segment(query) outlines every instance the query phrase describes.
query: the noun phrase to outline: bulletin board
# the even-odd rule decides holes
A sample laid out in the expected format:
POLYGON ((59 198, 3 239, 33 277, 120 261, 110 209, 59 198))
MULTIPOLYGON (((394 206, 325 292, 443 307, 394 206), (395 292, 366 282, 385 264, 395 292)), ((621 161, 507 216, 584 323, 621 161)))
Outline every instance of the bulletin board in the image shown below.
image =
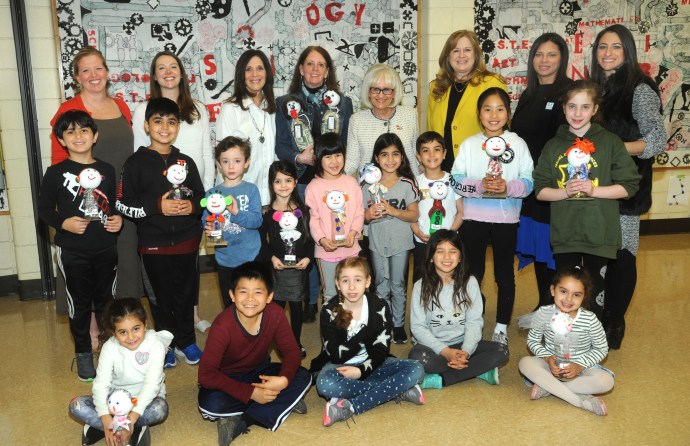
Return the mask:
POLYGON ((418 75, 419 69, 418 0, 356 0, 352 2, 311 0, 56 0, 56 29, 59 36, 61 77, 65 100, 75 95, 75 87, 69 70, 75 52, 86 45, 98 48, 105 55, 111 76, 111 94, 121 98, 133 109, 147 98, 150 63, 156 53, 165 49, 173 52, 181 58, 186 68, 193 97, 207 105, 213 126, 223 101, 232 95, 235 61, 246 49, 258 49, 265 52, 273 65, 276 95, 284 94, 289 86, 297 59, 303 48, 315 43, 326 48, 334 60, 341 89, 358 106, 362 79, 368 67, 375 63, 386 63, 396 68, 402 79, 406 105, 417 106, 419 92, 418 75))
POLYGON ((497 0, 475 0, 475 29, 481 42, 488 68, 506 77, 512 100, 517 102, 526 85, 527 61, 531 42, 545 32, 555 32, 565 38, 570 50, 569 78, 579 79, 588 77, 593 42, 598 32, 613 24, 621 24, 630 29, 637 43, 638 59, 644 71, 658 84, 662 100, 664 120, 668 136, 666 151, 655 158, 655 168, 690 168, 690 1, 672 0, 649 1, 643 0, 626 1, 614 0, 518 0, 509 2, 497 0))

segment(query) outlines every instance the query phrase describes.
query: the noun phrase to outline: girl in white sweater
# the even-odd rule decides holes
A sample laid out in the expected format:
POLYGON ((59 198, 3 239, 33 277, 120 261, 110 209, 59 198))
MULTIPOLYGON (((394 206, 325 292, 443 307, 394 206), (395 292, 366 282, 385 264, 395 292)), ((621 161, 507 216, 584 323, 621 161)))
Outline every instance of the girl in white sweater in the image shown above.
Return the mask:
POLYGON ((126 444, 136 445, 147 433, 145 427, 162 422, 168 415, 168 407, 165 397, 165 390, 163 366, 166 351, 174 336, 169 331, 146 330, 147 315, 139 299, 127 298, 112 301, 105 313, 103 320, 104 328, 103 339, 108 339, 102 344, 97 370, 97 375, 93 382, 92 395, 76 397, 70 402, 69 410, 73 417, 85 423, 81 444, 93 444, 105 437, 107 445, 126 444), (110 393, 116 389, 125 389, 137 400, 128 416, 131 428, 113 431, 108 428, 113 419, 108 409, 107 400, 110 393))

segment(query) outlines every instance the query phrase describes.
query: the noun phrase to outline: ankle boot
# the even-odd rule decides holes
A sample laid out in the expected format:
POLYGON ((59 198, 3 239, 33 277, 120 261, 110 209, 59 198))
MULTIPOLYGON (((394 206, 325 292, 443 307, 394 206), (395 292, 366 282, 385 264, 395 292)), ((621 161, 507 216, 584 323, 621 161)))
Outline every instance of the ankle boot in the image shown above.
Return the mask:
POLYGON ((616 350, 620 349, 624 335, 625 331, 625 322, 626 321, 622 320, 618 322, 609 321, 607 324, 607 327, 605 331, 606 336, 609 347, 609 349, 616 350))

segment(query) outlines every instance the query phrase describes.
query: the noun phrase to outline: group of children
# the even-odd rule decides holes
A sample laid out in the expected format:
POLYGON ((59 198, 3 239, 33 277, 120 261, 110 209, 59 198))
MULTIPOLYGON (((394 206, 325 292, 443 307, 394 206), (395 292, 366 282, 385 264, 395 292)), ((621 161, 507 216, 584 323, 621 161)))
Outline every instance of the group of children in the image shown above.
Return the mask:
MULTIPOLYGON (((158 333, 146 330, 146 315, 140 310, 126 312, 113 303, 103 328, 114 336, 105 344, 120 352, 116 359, 100 357, 93 398, 76 398, 71 405, 72 414, 86 423, 84 438, 87 445, 94 428, 108 431, 103 389, 129 385, 139 401, 130 417, 133 425, 147 425, 164 419, 167 406, 153 404, 164 396, 162 365, 175 365, 175 354, 199 366, 199 407, 205 419, 218 419, 219 444, 226 445, 253 423, 275 431, 291 412, 306 413, 303 398, 315 378, 318 393, 327 399, 322 422, 326 427, 394 399, 424 404, 423 388, 440 388, 475 377, 498 385, 498 367, 508 361, 507 328, 516 294, 513 266, 521 199, 534 190, 540 200, 552 201, 552 243, 559 270, 550 288, 555 304, 540 308, 530 331, 527 344, 536 357, 522 359, 519 366, 536 399, 553 394, 578 407, 605 415, 604 401, 591 395, 611 390, 614 374, 599 365, 609 351, 600 322, 586 307, 598 288, 600 263, 614 256, 620 237, 616 199, 634 195, 639 176, 621 141, 592 121, 600 98, 595 84, 579 80, 566 90, 563 101, 567 123, 546 146, 532 178, 533 162, 523 140, 509 130, 510 97, 501 89, 489 89, 480 96, 476 112, 484 130, 463 142, 450 175, 439 167, 445 157, 444 138, 433 132, 423 133, 417 141, 417 157, 425 172, 414 177, 400 139, 387 133, 377 139, 372 161, 382 174, 376 189, 344 174, 345 149, 338 135, 325 134, 316 142, 315 179, 307 186, 304 204, 297 193, 297 175, 293 164, 276 160, 269 170, 271 204, 262 212, 257 187, 241 179, 250 162, 248 142, 230 137, 218 143, 215 156, 224 182, 210 190, 232 199, 224 215, 223 235, 229 246, 215 249, 220 289, 226 310, 213 321, 203 356, 194 343, 191 289, 198 278, 197 251, 201 236, 199 197, 205 196, 194 163, 173 147, 180 112, 164 98, 149 102, 145 124, 152 146, 140 148, 124 165, 117 198, 117 212, 138 222, 140 252, 150 286, 149 297, 158 333), (324 301, 320 316, 323 347, 308 371, 299 365, 306 354, 300 343, 302 300, 306 293, 306 270, 315 259, 321 275, 324 301), (482 340, 484 300, 480 287, 484 271, 485 251, 490 241, 494 252, 494 272, 498 286, 497 322, 491 342, 482 340), (390 342, 405 342, 406 275, 410 251, 414 252, 416 281, 412 292, 410 328, 416 343, 405 360, 390 356, 390 342), (586 178, 569 178, 566 152, 574 148, 591 155, 586 178), (163 172, 177 164, 188 173, 175 200, 163 172), (487 171, 486 140, 501 138, 506 150, 487 171), (369 253, 360 258, 359 240, 366 225, 369 253), (549 322, 559 314, 567 316, 567 334, 549 322), (276 344, 283 363, 270 363, 269 348, 276 344), (274 300, 284 306, 290 302, 291 324, 274 300), (563 356, 563 337, 571 336, 567 354, 563 356), (373 278, 377 292, 367 294, 373 278), (138 383, 129 367, 138 371, 138 383)), ((88 298, 69 308, 77 358, 91 352, 81 322, 93 308, 100 316, 107 302, 110 275, 97 273, 112 266, 112 242, 122 222, 110 205, 114 198, 112 171, 89 156, 98 131, 89 117, 66 113, 55 124, 55 132, 71 157, 47 171, 40 203, 41 217, 57 228, 60 260, 69 287, 89 289, 88 298), (100 223, 86 221, 78 197, 94 194, 100 210, 100 223), (84 188, 76 177, 86 167, 102 169, 101 189, 84 188), (86 245, 79 242, 89 235, 104 242, 86 245)))

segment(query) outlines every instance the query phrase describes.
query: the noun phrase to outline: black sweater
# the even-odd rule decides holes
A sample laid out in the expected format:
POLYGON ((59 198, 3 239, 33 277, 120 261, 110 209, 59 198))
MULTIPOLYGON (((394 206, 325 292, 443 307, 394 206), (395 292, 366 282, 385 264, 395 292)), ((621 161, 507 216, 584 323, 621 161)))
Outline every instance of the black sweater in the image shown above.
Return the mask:
MULTIPOLYGON (((269 265, 271 265, 271 259, 274 255, 282 261, 286 253, 285 244, 280 236, 281 229, 279 223, 273 219, 273 214, 277 211, 268 205, 264 208, 262 228, 260 228, 261 238, 261 249, 259 257, 269 265)), ((306 206, 299 208, 303 216, 298 218, 299 223, 296 229, 301 233, 300 238, 294 243, 295 253, 298 261, 306 257, 313 258, 314 250, 314 243, 311 239, 309 232, 309 214, 306 206)))
POLYGON ((204 197, 205 193, 197 168, 193 160, 173 146, 171 152, 166 159, 156 151, 142 146, 126 160, 122 168, 117 200, 117 210, 137 224, 138 241, 139 247, 174 246, 182 242, 201 237, 202 228, 200 219, 203 209, 200 205, 200 200, 204 197), (181 216, 164 216, 161 209, 161 197, 170 190, 171 185, 165 175, 166 169, 182 160, 188 168, 186 179, 182 185, 191 190, 193 211, 191 215, 181 216))
POLYGON ((56 229, 55 244, 63 248, 91 251, 98 251, 113 245, 117 243, 117 234, 108 232, 104 228, 103 223, 107 216, 113 215, 115 210, 112 205, 115 201, 116 185, 115 170, 110 164, 97 160, 91 164, 83 164, 67 159, 48 168, 43 178, 38 205, 38 216, 49 225, 56 229), (96 201, 101 212, 101 221, 91 221, 83 234, 75 234, 62 229, 62 225, 65 220, 75 216, 84 217, 83 205, 84 197, 84 190, 77 181, 78 174, 85 168, 94 168, 104 177, 95 192, 96 201))

